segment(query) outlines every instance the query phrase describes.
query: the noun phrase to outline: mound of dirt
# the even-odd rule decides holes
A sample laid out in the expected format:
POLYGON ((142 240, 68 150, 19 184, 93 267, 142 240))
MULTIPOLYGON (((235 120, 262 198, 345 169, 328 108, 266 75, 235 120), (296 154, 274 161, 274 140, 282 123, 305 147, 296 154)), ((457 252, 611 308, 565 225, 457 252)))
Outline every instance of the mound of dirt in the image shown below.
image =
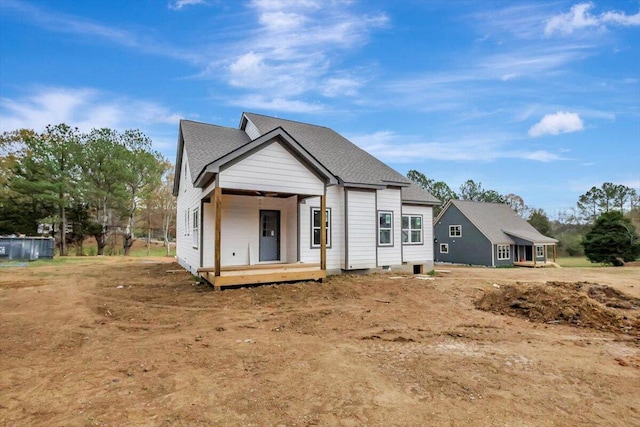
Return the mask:
POLYGON ((541 323, 561 323, 607 331, 620 332, 640 337, 640 299, 632 297, 608 286, 584 282, 548 282, 544 284, 527 284, 505 285, 490 291, 475 302, 476 308, 485 311, 522 317, 541 323))

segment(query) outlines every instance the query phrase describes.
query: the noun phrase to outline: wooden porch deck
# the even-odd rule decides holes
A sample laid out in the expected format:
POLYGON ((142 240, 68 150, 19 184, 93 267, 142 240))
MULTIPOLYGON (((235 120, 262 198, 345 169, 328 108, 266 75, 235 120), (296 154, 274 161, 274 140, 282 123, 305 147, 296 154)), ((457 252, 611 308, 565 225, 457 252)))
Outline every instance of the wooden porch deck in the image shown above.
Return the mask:
POLYGON ((535 268, 552 267, 558 267, 560 266, 556 263, 551 261, 538 261, 534 263, 533 261, 517 261, 519 262, 514 262, 514 266, 523 267, 535 268))
POLYGON ((215 268, 211 267, 206 267, 198 269, 198 273, 206 280, 213 285, 216 290, 220 290, 222 287, 238 285, 272 283, 308 280, 321 280, 326 278, 326 271, 321 269, 320 263, 306 263, 284 264, 276 263, 278 264, 265 264, 222 267, 220 270, 220 275, 215 275, 215 268))

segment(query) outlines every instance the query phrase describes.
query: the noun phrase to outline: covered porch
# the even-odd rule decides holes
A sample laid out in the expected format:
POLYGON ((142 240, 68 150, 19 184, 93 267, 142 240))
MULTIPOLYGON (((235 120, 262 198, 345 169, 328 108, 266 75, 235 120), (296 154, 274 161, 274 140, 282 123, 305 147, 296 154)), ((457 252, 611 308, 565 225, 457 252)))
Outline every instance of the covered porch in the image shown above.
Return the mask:
POLYGON ((513 265, 524 267, 534 267, 557 266, 556 261, 556 246, 557 240, 543 235, 539 233, 533 233, 525 231, 501 230, 514 240, 513 250, 513 265))
POLYGON ((326 278, 326 251, 327 247, 326 234, 326 194, 295 194, 284 192, 270 192, 214 187, 203 205, 202 266, 197 270, 199 275, 218 290, 230 286, 312 280, 318 281, 326 278), (298 212, 301 202, 310 197, 318 197, 320 202, 320 243, 317 262, 300 262, 300 228, 298 212))

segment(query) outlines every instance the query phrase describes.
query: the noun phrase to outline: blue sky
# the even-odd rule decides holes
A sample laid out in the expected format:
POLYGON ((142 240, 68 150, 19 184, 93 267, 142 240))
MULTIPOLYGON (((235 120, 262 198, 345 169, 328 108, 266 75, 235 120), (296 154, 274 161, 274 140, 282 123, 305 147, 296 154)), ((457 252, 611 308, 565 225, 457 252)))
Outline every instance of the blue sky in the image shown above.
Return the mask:
POLYGON ((402 173, 415 168, 431 178, 447 182, 455 191, 467 178, 481 182, 484 188, 521 195, 529 206, 545 209, 550 215, 574 206, 580 194, 607 181, 640 189, 640 1, 527 1, 255 0, 251 1, 195 0, 112 0, 72 1, 0 0, 0 132, 26 127, 42 131, 45 125, 65 122, 86 131, 94 127, 139 128, 153 139, 155 148, 174 162, 179 118, 236 127, 244 110, 331 127, 402 173))

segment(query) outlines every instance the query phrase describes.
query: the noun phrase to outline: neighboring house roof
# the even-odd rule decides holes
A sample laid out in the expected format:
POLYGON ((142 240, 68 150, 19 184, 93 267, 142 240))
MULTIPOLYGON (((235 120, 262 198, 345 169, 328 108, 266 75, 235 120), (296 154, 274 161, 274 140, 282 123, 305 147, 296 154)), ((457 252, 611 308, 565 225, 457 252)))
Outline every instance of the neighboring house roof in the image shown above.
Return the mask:
POLYGON ((515 244, 512 236, 518 238, 537 244, 548 244, 557 243, 557 240, 542 234, 521 217, 506 204, 456 200, 450 200, 435 221, 436 224, 448 209, 453 204, 482 234, 494 244, 515 244))
MULTIPOLYGON (((402 195, 403 201, 432 205, 441 203, 427 191, 416 186, 408 179, 331 129, 324 127, 251 113, 242 114, 255 125, 262 136, 280 128, 291 138, 305 158, 313 159, 346 186, 383 188, 389 185, 403 187, 402 195)), ((209 167, 223 161, 234 152, 241 152, 253 142, 244 130, 181 119, 174 188, 174 195, 177 195, 177 186, 180 178, 183 147, 186 152, 190 169, 191 179, 194 184, 209 167)))

